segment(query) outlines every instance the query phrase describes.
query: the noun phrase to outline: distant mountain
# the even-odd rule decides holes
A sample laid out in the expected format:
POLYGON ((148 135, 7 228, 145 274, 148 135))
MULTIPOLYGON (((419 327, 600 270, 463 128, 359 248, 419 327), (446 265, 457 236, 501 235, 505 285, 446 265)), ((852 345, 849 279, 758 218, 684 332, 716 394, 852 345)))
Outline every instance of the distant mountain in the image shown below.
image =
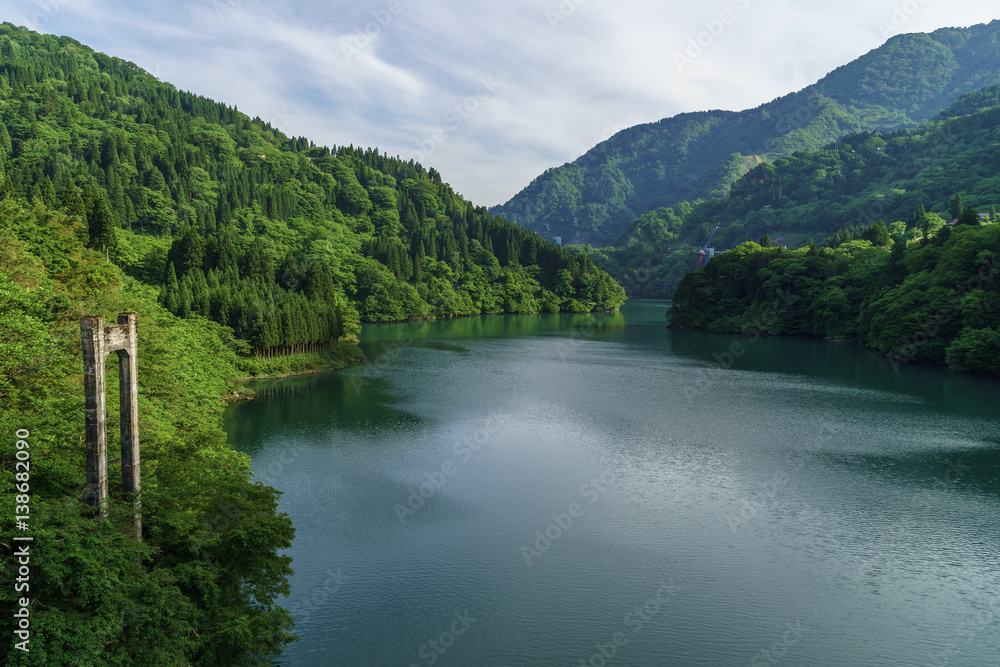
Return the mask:
POLYGON ((869 130, 913 127, 930 119, 963 95, 1000 82, 1000 20, 966 29, 948 28, 933 32, 895 36, 881 47, 836 70, 811 86, 746 112, 712 111, 682 114, 657 122, 628 128, 600 144, 574 162, 546 171, 508 202, 491 210, 548 237, 560 236, 568 243, 608 244, 616 240, 636 218, 647 212, 688 200, 724 196, 733 182, 761 161, 771 161, 799 150, 816 150, 846 134, 869 130))
POLYGON ((728 196, 692 204, 685 203, 643 214, 612 247, 578 249, 626 286, 630 296, 670 299, 683 276, 694 268, 696 247, 707 245, 725 249, 767 236, 777 245, 794 248, 808 244, 809 239, 833 247, 854 238, 879 237, 873 226, 910 241, 935 231, 949 218, 959 217, 959 208, 974 207, 977 213, 993 214, 1000 200, 1000 84, 965 95, 931 121, 913 129, 853 133, 815 151, 802 151, 755 167, 732 185, 728 196))

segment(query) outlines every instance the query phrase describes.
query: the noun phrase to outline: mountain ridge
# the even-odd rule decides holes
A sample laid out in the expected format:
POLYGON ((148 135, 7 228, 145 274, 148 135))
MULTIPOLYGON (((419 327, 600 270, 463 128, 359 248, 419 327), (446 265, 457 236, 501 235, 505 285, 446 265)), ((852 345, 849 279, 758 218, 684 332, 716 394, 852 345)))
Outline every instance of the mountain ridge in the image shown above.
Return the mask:
POLYGON ((836 69, 808 87, 745 111, 692 111, 628 128, 599 144, 573 162, 546 170, 512 199, 490 211, 533 229, 545 237, 560 236, 568 243, 609 243, 618 238, 628 225, 643 213, 683 201, 725 194, 729 182, 713 182, 710 175, 732 160, 755 155, 768 162, 799 150, 817 149, 845 134, 858 131, 912 127, 932 117, 964 93, 1000 82, 1000 20, 965 28, 943 28, 933 32, 896 35, 881 46, 836 69))
POLYGON ((1000 123, 1000 84, 964 95, 930 121, 911 129, 877 132, 860 132, 845 136, 816 151, 803 151, 755 166, 733 183, 727 196, 663 208, 641 215, 611 247, 593 248, 587 245, 576 249, 592 258, 626 286, 631 297, 670 298, 683 275, 694 268, 696 248, 709 245, 722 249, 767 236, 775 243, 795 248, 811 240, 832 246, 857 237, 877 223, 909 241, 927 232, 919 221, 932 221, 930 232, 945 224, 945 219, 959 217, 957 195, 964 200, 961 208, 976 207, 980 213, 990 213, 1000 202, 1000 137, 995 129, 1000 123))

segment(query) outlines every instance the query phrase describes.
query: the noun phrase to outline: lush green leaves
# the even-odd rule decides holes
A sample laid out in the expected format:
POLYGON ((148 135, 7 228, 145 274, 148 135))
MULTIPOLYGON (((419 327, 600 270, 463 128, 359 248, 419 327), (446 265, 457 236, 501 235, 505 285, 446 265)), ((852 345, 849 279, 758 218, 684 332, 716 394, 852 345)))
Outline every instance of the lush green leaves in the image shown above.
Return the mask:
POLYGON ((706 268, 688 274, 680 283, 669 315, 672 326, 750 333, 790 333, 856 339, 887 355, 893 364, 913 362, 948 363, 952 368, 986 374, 999 374, 1000 351, 1000 223, 959 227, 934 239, 915 242, 904 250, 901 240, 891 251, 873 246, 869 240, 851 240, 835 248, 805 248, 793 251, 781 248, 764 248, 750 241, 714 259, 706 268))

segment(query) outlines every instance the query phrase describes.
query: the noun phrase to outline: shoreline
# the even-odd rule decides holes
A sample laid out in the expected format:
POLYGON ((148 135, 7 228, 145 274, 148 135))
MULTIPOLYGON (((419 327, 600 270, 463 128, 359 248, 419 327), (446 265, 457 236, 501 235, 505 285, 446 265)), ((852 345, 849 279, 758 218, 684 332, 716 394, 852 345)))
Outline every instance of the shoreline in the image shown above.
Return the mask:
POLYGON ((275 380, 336 372, 367 361, 356 339, 344 339, 339 349, 306 355, 283 357, 268 360, 246 359, 246 366, 238 369, 240 374, 231 381, 231 386, 220 398, 221 402, 228 404, 255 399, 256 391, 242 386, 250 382, 261 380, 275 380))
MULTIPOLYGON (((233 384, 240 385, 259 380, 283 379, 336 372, 368 361, 361 350, 359 340, 344 340, 355 349, 358 355, 334 359, 328 363, 319 366, 271 373, 245 374, 233 379, 233 384)), ((469 317, 477 317, 499 315, 537 315, 544 314, 559 315, 563 314, 578 315, 585 315, 599 313, 612 314, 619 313, 620 309, 615 310, 592 310, 585 313, 576 313, 569 311, 562 311, 555 313, 544 311, 524 313, 492 313, 441 315, 382 322, 362 322, 366 325, 404 324, 405 323, 469 317)), ((252 390, 242 391, 237 387, 221 396, 220 400, 227 405, 243 401, 254 400, 255 394, 252 390)), ((291 362, 294 357, 282 358, 291 362)))

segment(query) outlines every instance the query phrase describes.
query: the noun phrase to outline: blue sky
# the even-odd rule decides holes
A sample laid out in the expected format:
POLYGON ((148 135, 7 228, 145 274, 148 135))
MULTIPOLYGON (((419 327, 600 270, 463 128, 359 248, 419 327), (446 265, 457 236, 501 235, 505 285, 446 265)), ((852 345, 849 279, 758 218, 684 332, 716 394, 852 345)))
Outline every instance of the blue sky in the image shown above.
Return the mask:
POLYGON ((97 50, 132 61, 166 82, 229 104, 272 123, 290 135, 305 136, 318 144, 372 147, 437 168, 456 190, 480 206, 503 203, 546 169, 572 160, 619 129, 689 111, 750 108, 801 88, 879 45, 895 34, 987 22, 1000 16, 995 2, 964 0, 704 0, 698 3, 669 0, 507 0, 503 2, 461 2, 457 0, 273 0, 183 0, 168 2, 104 0, 0 0, 3 20, 79 40, 97 50))

